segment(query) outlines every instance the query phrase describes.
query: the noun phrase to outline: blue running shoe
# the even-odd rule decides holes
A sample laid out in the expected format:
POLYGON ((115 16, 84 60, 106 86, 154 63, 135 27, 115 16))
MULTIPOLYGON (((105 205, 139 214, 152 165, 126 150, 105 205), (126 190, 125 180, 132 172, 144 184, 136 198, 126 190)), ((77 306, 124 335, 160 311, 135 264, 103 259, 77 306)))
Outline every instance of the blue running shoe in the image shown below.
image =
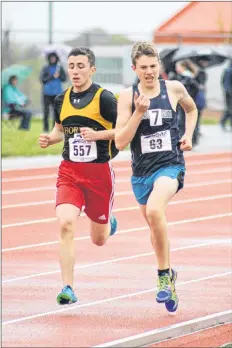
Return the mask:
POLYGON ((171 278, 169 274, 170 273, 164 273, 159 276, 158 277, 158 283, 157 290, 156 301, 159 303, 165 303, 169 301, 171 299, 172 295, 172 289, 171 278))
POLYGON ((78 300, 71 286, 67 285, 62 289, 61 293, 59 293, 57 297, 57 301, 59 305, 71 304, 77 302, 78 300))
POLYGON ((111 236, 115 234, 117 230, 117 220, 115 216, 111 215, 110 219, 110 223, 111 227, 110 236, 111 236))
POLYGON ((172 275, 171 279, 172 285, 172 294, 171 299, 167 302, 165 303, 166 309, 170 312, 175 312, 177 310, 179 301, 176 291, 175 287, 175 283, 177 278, 177 273, 176 271, 172 269, 172 275))

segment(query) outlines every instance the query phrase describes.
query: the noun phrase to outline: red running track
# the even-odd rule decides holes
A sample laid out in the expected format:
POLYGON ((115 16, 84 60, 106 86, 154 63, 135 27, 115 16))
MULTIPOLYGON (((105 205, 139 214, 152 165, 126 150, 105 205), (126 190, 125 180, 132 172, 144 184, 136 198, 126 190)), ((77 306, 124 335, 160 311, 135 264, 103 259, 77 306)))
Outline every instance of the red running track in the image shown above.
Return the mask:
MULTIPOLYGON (((149 233, 145 223, 138 210, 129 182, 130 171, 128 162, 114 163, 116 174, 116 195, 114 209, 119 222, 119 232, 103 247, 97 247, 92 244, 89 238, 87 218, 83 215, 78 222, 76 238, 76 249, 75 288, 80 301, 77 305, 59 307, 56 303, 56 295, 62 287, 58 261, 58 228, 53 205, 56 168, 47 168, 32 170, 18 170, 3 172, 3 208, 2 212, 3 224, 2 252, 3 288, 3 347, 73 347, 94 346, 159 328, 231 309, 231 204, 232 191, 230 166, 231 153, 224 154, 198 155, 186 156, 188 172, 186 176, 185 189, 175 196, 168 208, 169 233, 172 251, 171 256, 173 265, 178 271, 177 289, 180 299, 180 307, 175 315, 168 314, 163 306, 156 303, 155 298, 156 274, 156 261, 149 239, 149 233)), ((164 342, 170 347, 175 340, 174 346, 191 346, 194 337, 194 346, 207 346, 210 337, 212 346, 220 344, 217 333, 211 335, 203 330, 199 335, 187 336, 164 342)), ((232 340, 228 326, 224 325, 217 329, 223 332, 223 344, 232 340)))
POLYGON ((215 347, 219 347, 223 346, 229 342, 230 344, 232 341, 232 324, 227 324, 225 325, 219 325, 219 326, 204 330, 176 339, 165 341, 149 346, 149 348, 167 347, 167 348, 176 347, 195 347, 193 348, 202 347, 212 347, 212 345, 215 347))

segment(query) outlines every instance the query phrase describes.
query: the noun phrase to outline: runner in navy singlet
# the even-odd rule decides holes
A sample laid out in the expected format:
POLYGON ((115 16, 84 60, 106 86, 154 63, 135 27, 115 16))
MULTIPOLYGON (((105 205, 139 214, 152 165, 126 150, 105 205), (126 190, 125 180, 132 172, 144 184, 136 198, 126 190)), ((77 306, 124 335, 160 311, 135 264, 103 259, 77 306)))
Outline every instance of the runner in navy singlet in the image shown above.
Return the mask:
POLYGON ((168 203, 175 193, 184 186, 185 165, 183 151, 188 151, 192 149, 192 137, 197 119, 197 107, 183 85, 178 81, 171 81, 159 80, 160 66, 159 56, 153 44, 145 42, 138 42, 133 47, 131 55, 132 61, 132 67, 139 80, 131 87, 126 89, 120 94, 118 102, 118 112, 115 137, 116 148, 123 150, 129 143, 131 149, 133 174, 131 180, 134 194, 144 216, 150 228, 151 234, 151 241, 157 257, 158 269, 158 288, 156 297, 157 303, 164 303, 168 311, 175 312, 178 306, 178 299, 175 288, 177 273, 170 265, 170 251, 167 233, 167 224, 165 216, 165 211, 168 203), (186 114, 186 127, 185 134, 180 138, 177 120, 176 108, 178 103, 182 106, 186 114))

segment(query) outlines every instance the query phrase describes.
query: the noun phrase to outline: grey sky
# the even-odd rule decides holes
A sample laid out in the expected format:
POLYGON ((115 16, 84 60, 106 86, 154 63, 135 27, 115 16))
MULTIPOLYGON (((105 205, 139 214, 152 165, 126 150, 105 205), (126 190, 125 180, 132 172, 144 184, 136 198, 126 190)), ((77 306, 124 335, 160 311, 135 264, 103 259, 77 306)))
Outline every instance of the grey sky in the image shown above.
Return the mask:
MULTIPOLYGON (((53 2, 54 14, 54 20, 53 24, 54 32, 54 40, 58 41, 75 37, 80 32, 89 28, 100 27, 112 33, 125 33, 136 34, 136 38, 139 36, 149 39, 153 30, 164 21, 174 15, 177 11, 185 6, 187 2, 118 2, 66 2, 53 2)), ((48 36, 46 31, 48 28, 48 2, 33 2, 7 1, 2 3, 2 27, 5 29, 9 22, 12 29, 19 32, 13 34, 14 38, 21 41, 33 41, 39 43, 46 43, 48 36), (28 33, 22 33, 21 30, 28 30, 28 33), (34 30, 40 30, 40 33, 31 32, 34 30)))

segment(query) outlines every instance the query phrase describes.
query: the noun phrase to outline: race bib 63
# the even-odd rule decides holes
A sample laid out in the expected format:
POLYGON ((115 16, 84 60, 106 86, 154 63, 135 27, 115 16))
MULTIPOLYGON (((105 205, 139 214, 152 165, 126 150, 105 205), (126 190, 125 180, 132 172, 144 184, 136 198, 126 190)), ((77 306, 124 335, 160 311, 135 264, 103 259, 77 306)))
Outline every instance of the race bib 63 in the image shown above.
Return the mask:
POLYGON ((165 151, 172 151, 172 147, 171 140, 170 130, 165 130, 167 131, 162 131, 154 133, 149 135, 141 136, 141 145, 142 153, 158 152, 165 151))

